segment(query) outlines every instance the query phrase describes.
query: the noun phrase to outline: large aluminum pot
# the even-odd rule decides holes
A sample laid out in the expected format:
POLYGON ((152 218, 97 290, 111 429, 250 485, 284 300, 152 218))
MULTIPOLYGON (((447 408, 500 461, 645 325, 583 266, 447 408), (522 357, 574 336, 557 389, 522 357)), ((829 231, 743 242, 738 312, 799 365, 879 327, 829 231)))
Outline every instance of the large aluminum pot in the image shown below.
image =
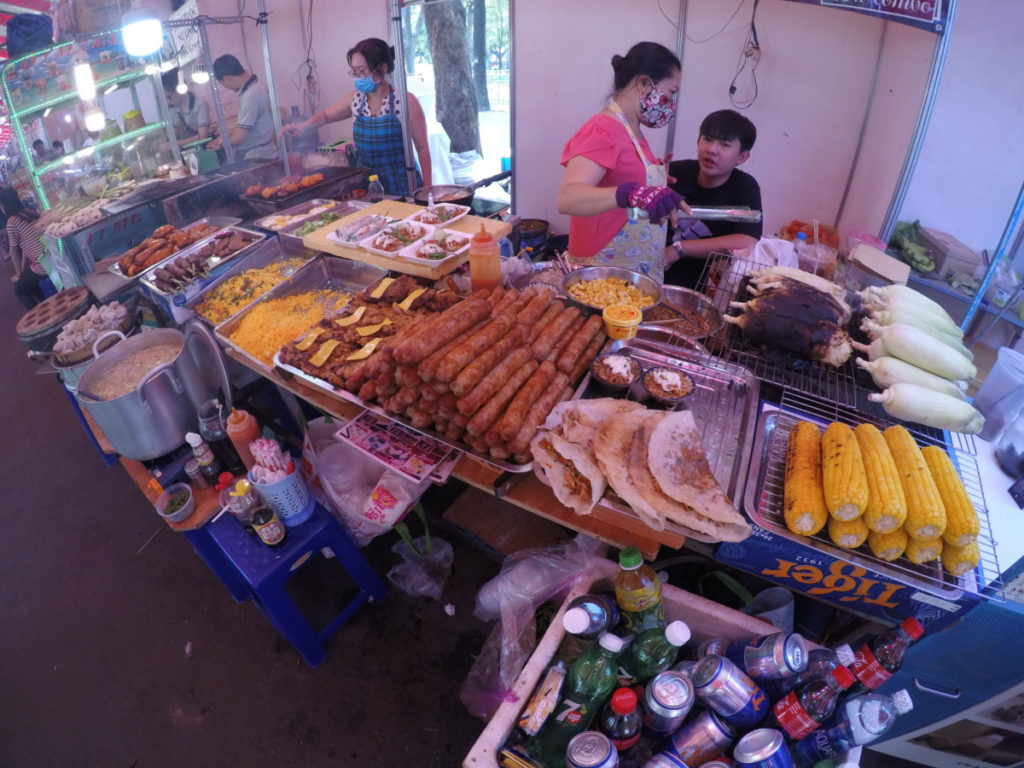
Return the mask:
POLYGON ((78 402, 93 418, 118 453, 129 459, 148 460, 167 454, 183 444, 186 432, 198 430, 197 408, 206 400, 217 397, 230 409, 230 386, 220 350, 210 332, 197 322, 191 322, 182 331, 166 328, 145 332, 119 342, 99 355, 82 375, 78 384, 78 402), (148 372, 135 390, 111 400, 98 400, 91 392, 97 381, 108 371, 140 350, 154 345, 177 341, 183 346, 175 359, 148 372))

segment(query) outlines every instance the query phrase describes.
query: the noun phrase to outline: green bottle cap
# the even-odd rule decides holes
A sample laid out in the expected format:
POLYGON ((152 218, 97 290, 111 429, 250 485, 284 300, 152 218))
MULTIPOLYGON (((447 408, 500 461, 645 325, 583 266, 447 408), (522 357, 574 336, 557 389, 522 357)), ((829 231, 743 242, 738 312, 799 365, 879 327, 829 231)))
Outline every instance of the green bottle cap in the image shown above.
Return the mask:
POLYGON ((619 554, 619 564, 624 569, 630 570, 638 568, 643 564, 643 558, 641 552, 635 547, 628 547, 621 550, 619 554))

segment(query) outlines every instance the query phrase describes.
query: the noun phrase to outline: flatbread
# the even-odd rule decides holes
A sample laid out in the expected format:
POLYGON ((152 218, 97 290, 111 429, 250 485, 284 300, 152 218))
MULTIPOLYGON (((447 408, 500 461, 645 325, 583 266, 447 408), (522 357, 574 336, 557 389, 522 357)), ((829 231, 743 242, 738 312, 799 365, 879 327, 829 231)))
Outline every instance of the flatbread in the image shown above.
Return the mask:
POLYGON ((560 502, 578 514, 584 515, 589 514, 604 492, 606 486, 602 475, 594 463, 584 461, 585 457, 578 455, 579 449, 571 446, 552 432, 538 432, 531 443, 531 453, 536 463, 542 470, 546 481, 560 502), (577 465, 578 460, 582 466, 577 465))
POLYGON ((692 415, 688 410, 660 414, 656 421, 649 421, 650 429, 648 435, 646 465, 663 495, 691 509, 700 509, 702 516, 714 522, 720 530, 719 538, 724 541, 741 541, 750 535, 749 525, 722 489, 712 473, 692 415))
POLYGON ((643 496, 631 481, 628 467, 633 444, 639 424, 638 420, 629 418, 610 418, 603 422, 597 430, 594 441, 595 455, 599 466, 613 489, 651 529, 659 531, 665 528, 665 519, 646 502, 643 496))
POLYGON ((632 401, 610 398, 600 398, 591 400, 565 401, 557 406, 545 424, 545 428, 555 431, 567 440, 580 446, 592 454, 594 437, 601 424, 607 420, 628 413, 646 410, 641 405, 632 401), (549 426, 552 420, 554 416, 554 423, 549 426))

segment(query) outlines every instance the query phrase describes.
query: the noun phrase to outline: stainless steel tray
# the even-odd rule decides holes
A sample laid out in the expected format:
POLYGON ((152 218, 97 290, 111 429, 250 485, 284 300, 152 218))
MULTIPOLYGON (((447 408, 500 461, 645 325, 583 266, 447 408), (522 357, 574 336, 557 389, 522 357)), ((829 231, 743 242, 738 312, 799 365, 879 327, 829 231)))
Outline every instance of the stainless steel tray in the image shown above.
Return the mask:
MULTIPOLYGON (((279 261, 302 258, 293 253, 285 253, 278 238, 266 240, 244 255, 217 277, 207 284, 186 303, 187 308, 195 311, 197 306, 215 289, 227 280, 251 269, 258 269, 279 261)), ((233 314, 239 314, 261 298, 262 295, 254 298, 233 314)), ((213 327, 219 324, 212 322, 196 311, 196 316, 203 322, 213 327)), ((314 258, 316 254, 309 250, 300 268, 314 258)), ((297 270, 285 276, 285 280, 295 274, 297 270)))
MULTIPOLYGON (((367 208, 370 204, 359 201, 335 201, 334 206, 318 215, 325 213, 337 213, 339 216, 336 222, 352 214, 367 208)), ((299 221, 279 230, 278 235, 283 238, 289 238, 297 240, 301 243, 303 236, 294 235, 294 232, 316 217, 311 216, 299 221)))
POLYGON ((237 226, 227 226, 183 249, 141 275, 141 281, 152 294, 159 297, 167 297, 182 294, 193 295, 199 291, 211 277, 221 274, 217 270, 227 263, 252 250, 267 238, 266 233, 237 226), (207 246, 226 231, 242 233, 254 238, 243 247, 224 256, 211 256, 206 259, 210 269, 210 273, 170 292, 160 289, 155 282, 155 270, 162 265, 170 263, 179 258, 185 257, 207 246))
MULTIPOLYGON (((953 601, 958 600, 965 591, 980 595, 983 590, 1000 590, 1000 573, 976 463, 974 457, 938 443, 950 453, 978 513, 981 526, 979 537, 980 560, 977 574, 970 572, 958 578, 945 573, 938 562, 917 565, 902 557, 894 562, 887 562, 874 557, 866 545, 853 551, 832 544, 825 531, 808 537, 791 532, 785 525, 783 511, 786 448, 790 431, 801 420, 812 421, 824 427, 831 421, 843 421, 853 425, 873 420, 854 410, 837 409, 834 403, 819 409, 809 399, 788 402, 785 397, 781 406, 766 403, 759 415, 743 506, 753 522, 775 535, 820 551, 827 555, 883 575, 932 595, 953 601)), ((919 445, 937 443, 920 434, 913 434, 919 445)), ((888 424, 878 423, 881 429, 888 424)))
POLYGON ((331 199, 315 198, 269 215, 263 216, 256 220, 253 225, 266 230, 274 232, 278 232, 286 227, 276 227, 271 224, 269 220, 282 216, 301 216, 305 219, 310 217, 306 213, 313 208, 322 205, 334 205, 338 202, 331 199))
MULTIPOLYGON (((177 229, 186 230, 194 226, 205 224, 217 227, 217 231, 239 223, 243 220, 237 217, 217 216, 209 216, 191 222, 187 225, 177 229)), ((108 271, 126 279, 137 280, 151 271, 161 266, 170 259, 184 252, 187 248, 191 248, 195 243, 177 251, 161 261, 149 267, 136 275, 129 277, 124 275, 116 259, 108 268, 108 271)))
MULTIPOLYGON (((760 383, 748 370, 712 356, 698 343, 678 336, 689 349, 682 345, 674 346, 650 339, 638 338, 610 343, 605 350, 627 355, 637 360, 642 367, 663 366, 673 368, 685 373, 694 381, 695 391, 678 407, 690 410, 701 434, 701 439, 711 470, 721 487, 739 509, 747 476, 755 430, 760 383)), ((608 492, 600 504, 626 514, 635 515, 631 508, 615 495, 608 492)), ((607 397, 601 388, 592 384, 589 372, 584 379, 582 397, 607 397)), ((709 543, 718 541, 686 530, 684 536, 709 543)), ((630 392, 631 399, 642 398, 642 386, 639 392, 630 392)), ((670 521, 665 527, 672 529, 678 528, 670 521)))
POLYGON ((386 275, 387 271, 376 266, 321 254, 310 261, 292 276, 259 299, 216 327, 215 333, 218 340, 261 370, 270 373, 270 367, 233 342, 230 337, 247 313, 262 302, 318 290, 329 290, 352 293, 360 291, 386 275))

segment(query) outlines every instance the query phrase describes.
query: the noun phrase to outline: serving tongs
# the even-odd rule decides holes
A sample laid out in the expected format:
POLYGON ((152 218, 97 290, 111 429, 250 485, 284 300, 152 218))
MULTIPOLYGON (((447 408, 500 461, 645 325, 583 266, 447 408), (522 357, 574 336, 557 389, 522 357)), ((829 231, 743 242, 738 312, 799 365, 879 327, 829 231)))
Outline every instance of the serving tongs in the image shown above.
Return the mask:
POLYGON ((744 207, 710 206, 702 207, 691 207, 691 214, 687 216, 680 214, 679 219, 691 219, 755 223, 762 222, 762 211, 744 207))

